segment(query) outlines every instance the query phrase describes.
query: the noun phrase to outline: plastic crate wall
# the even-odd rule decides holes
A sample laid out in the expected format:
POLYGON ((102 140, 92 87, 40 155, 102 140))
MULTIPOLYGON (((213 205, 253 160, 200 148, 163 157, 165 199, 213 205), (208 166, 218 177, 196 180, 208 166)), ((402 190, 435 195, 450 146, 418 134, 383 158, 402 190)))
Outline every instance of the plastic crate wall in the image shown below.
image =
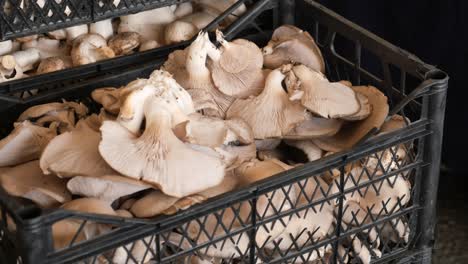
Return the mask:
POLYGON ((109 18, 131 14, 151 9, 187 2, 189 0, 147 0, 143 1, 139 0, 2 0, 0 3, 0 18, 2 22, 0 29, 0 38, 3 40, 39 33, 45 33, 53 30, 80 24, 95 22, 109 18))
MULTIPOLYGON (((328 77, 333 80, 349 79, 355 84, 374 85, 382 89, 389 98, 392 112, 408 116, 413 122, 408 127, 367 141, 349 151, 336 154, 291 170, 253 185, 249 188, 225 194, 173 216, 165 216, 150 220, 117 218, 62 211, 43 213, 24 201, 16 201, 4 194, 0 195, 2 219, 10 212, 18 232, 11 232, 12 221, 1 220, 2 246, 10 253, 15 252, 23 263, 104 263, 119 259, 126 263, 139 263, 151 258, 157 263, 182 263, 195 254, 201 256, 222 249, 230 249, 225 258, 226 263, 303 263, 321 254, 327 246, 333 249, 331 253, 319 259, 318 263, 344 263, 340 245, 350 245, 359 240, 368 250, 379 239, 382 256, 373 255, 374 262, 430 263, 430 250, 432 246, 436 195, 447 82, 447 76, 431 66, 423 63, 413 56, 371 34, 314 2, 307 1, 282 1, 280 7, 281 21, 306 29, 314 36, 321 47, 326 59, 328 77), (344 225, 343 218, 351 207, 346 198, 350 193, 376 191, 384 184, 392 184, 397 175, 412 182, 411 201, 408 206, 400 209, 399 201, 391 206, 384 205, 382 211, 376 214, 365 213, 365 222, 357 222, 357 217, 352 217, 352 224, 344 225), (278 225, 285 225, 289 219, 322 212, 337 202, 332 215, 334 226, 317 242, 317 230, 312 228, 271 243, 264 231, 278 225), (83 228, 96 223, 112 225, 114 231, 78 244, 71 240, 68 248, 54 250, 51 229, 53 224, 65 219, 76 219, 83 228), (359 161, 366 162, 371 157, 384 174, 379 176, 368 168, 357 174, 348 171, 359 161), (320 185, 319 175, 336 173, 340 176, 329 186, 320 185), (265 200, 274 214, 264 214, 265 210, 256 206, 265 200), (367 66, 373 63, 382 66, 377 72, 369 72, 367 66), (409 233, 401 234, 401 223, 408 224, 409 233), (291 198, 293 192, 306 203, 301 204, 291 198), (402 160, 397 151, 402 149, 407 154, 402 160), (384 154, 389 154, 391 161, 383 161, 384 154), (371 232, 375 238, 369 239, 371 232)), ((36 102, 56 100, 62 97, 70 99, 87 98, 92 89, 103 86, 128 83, 134 75, 147 74, 161 62, 155 61, 132 69, 76 84, 42 98, 36 102)), ((349 261, 359 264, 359 256, 350 251, 349 261)), ((258 41, 267 40, 260 34, 258 41)))

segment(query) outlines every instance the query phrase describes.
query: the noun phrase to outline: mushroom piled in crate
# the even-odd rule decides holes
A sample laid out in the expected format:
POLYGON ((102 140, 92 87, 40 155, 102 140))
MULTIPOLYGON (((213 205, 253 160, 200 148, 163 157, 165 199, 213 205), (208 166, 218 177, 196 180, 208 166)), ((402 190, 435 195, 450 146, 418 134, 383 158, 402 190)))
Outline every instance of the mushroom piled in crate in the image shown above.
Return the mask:
MULTIPOLYGON (((374 129, 380 129, 381 135, 405 127, 410 121, 398 115, 388 117, 389 109, 386 96, 377 88, 370 86, 354 86, 347 81, 330 82, 324 74, 325 64, 319 49, 309 34, 292 26, 282 26, 275 31, 271 40, 263 51, 254 43, 244 39, 227 42, 221 33, 217 32, 218 49, 210 40, 207 33, 200 33, 188 48, 173 52, 160 70, 156 70, 146 79, 135 80, 120 88, 107 87, 94 90, 90 96, 102 107, 99 113, 89 113, 87 106, 77 102, 57 102, 31 107, 19 116, 10 135, 0 141, 0 182, 9 194, 31 199, 43 208, 59 208, 124 217, 147 218, 175 213, 223 193, 246 187, 255 182, 300 166, 300 162, 314 161, 334 153, 350 149, 374 129), (299 162, 290 154, 292 149, 306 158, 299 162)), ((378 177, 401 166, 400 162, 408 158, 411 145, 387 150, 349 164, 343 171, 335 169, 299 182, 287 194, 259 196, 256 208, 260 216, 267 217, 305 206, 312 201, 305 197, 318 189, 330 190, 313 199, 322 199, 338 193, 342 189, 356 189, 345 194, 341 224, 348 226, 368 224, 373 217, 392 214, 409 204, 411 186, 405 175, 397 174, 380 181, 378 177), (338 186, 341 172, 345 174, 345 186, 338 186), (369 181, 380 182, 379 188, 369 188, 369 181), (286 200, 292 204, 283 207, 286 200)), ((314 211, 302 211, 277 219, 283 224, 267 225, 257 231, 257 243, 273 256, 293 247, 301 247, 325 239, 337 226, 338 201, 330 200, 314 211), (313 239, 298 238, 305 230, 313 235, 313 239)), ((339 254, 344 259, 358 258, 368 264, 372 256, 380 256, 380 239, 408 240, 408 225, 401 221, 395 223, 397 235, 371 229, 363 232, 368 238, 354 234, 347 243, 340 241, 339 254)), ((53 225, 55 248, 64 247, 80 226, 71 220, 63 220, 53 225)), ((235 245, 207 251, 203 258, 226 258, 239 257, 233 248, 247 249, 250 245, 246 236, 228 242, 235 245)), ((150 261, 139 255, 144 245, 136 245, 132 251, 118 249, 113 257, 116 264, 130 253, 139 261, 150 261)), ((100 226, 76 238, 79 242, 110 231, 112 226, 100 226)), ((309 259, 324 258, 330 254, 331 246, 325 246, 310 254, 309 259)), ((210 237, 197 235, 197 227, 187 231, 199 243, 208 243, 210 237)), ((225 221, 214 217, 207 220, 205 232, 216 226, 216 221, 225 221)), ((240 219, 249 217, 249 211, 244 208, 239 211, 240 219)), ((229 223, 235 227, 241 223, 229 223)))
MULTIPOLYGON (((202 0, 198 0, 191 2, 185 2, 178 5, 164 7, 97 22, 87 25, 80 25, 53 31, 46 34, 36 35, 0 42, 0 82, 3 82, 56 71, 87 64, 140 51, 144 51, 192 39, 198 32, 204 28, 236 2, 235 0, 210 1, 202 0)), ((220 28, 226 27, 246 11, 246 6, 242 4, 218 24, 220 28)), ((38 0, 37 3, 41 8, 46 4, 44 0, 38 0)), ((116 0, 113 4, 118 6, 121 0, 116 0)))

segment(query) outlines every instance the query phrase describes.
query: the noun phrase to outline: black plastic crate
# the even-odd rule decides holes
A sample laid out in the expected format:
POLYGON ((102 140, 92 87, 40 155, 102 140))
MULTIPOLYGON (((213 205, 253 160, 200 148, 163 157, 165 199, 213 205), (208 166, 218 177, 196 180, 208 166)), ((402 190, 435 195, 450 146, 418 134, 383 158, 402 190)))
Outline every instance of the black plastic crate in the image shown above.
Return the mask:
MULTIPOLYGON (((172 216, 163 216, 152 219, 128 219, 60 210, 43 211, 26 200, 14 198, 0 190, 1 219, 0 224, 1 249, 10 263, 109 263, 118 254, 124 254, 124 263, 139 263, 146 257, 156 263, 186 263, 188 256, 205 255, 210 251, 228 247, 232 252, 224 259, 224 263, 304 263, 328 246, 331 252, 316 263, 344 263, 341 245, 359 241, 369 250, 375 263, 430 263, 432 246, 434 241, 435 207, 439 172, 443 126, 448 78, 446 74, 361 28, 311 0, 281 0, 271 14, 281 23, 294 24, 309 31, 319 44, 326 60, 327 76, 333 80, 350 80, 355 85, 373 85, 381 89, 389 99, 391 113, 410 117, 412 124, 391 133, 366 139, 351 150, 334 154, 254 184, 248 188, 224 194, 172 216), (358 191, 368 192, 392 181, 397 176, 409 180, 412 185, 410 203, 397 210, 384 204, 380 213, 365 212, 367 221, 345 225, 343 218, 350 206, 346 199, 349 194, 358 191), (333 210, 334 228, 317 242, 314 238, 315 230, 298 232, 286 249, 279 250, 281 240, 269 245, 255 239, 270 224, 282 225, 286 219, 302 213, 319 211, 337 201, 333 210), (51 226, 63 219, 76 219, 83 227, 91 222, 113 225, 113 232, 58 250, 53 249, 51 226), (377 177, 366 169, 358 175, 349 172, 349 166, 373 156, 377 166, 384 168, 384 174, 377 177), (276 196, 284 197, 275 214, 265 215, 255 206, 261 199, 271 201, 276 196), (336 190, 329 185, 306 191, 307 184, 318 185, 319 174, 339 171, 339 176, 334 182, 336 190), (294 188, 308 201, 300 205, 287 198, 294 188), (381 256, 372 250, 374 239, 369 239, 370 233, 379 239, 381 256), (401 223, 407 224, 410 232, 401 234, 401 223), (240 205, 248 209, 248 215, 240 214, 240 205), (133 251, 136 245, 144 249, 141 255, 133 251), (390 153, 390 161, 383 161, 383 152, 390 153), (402 149, 406 152, 405 158, 401 159, 397 152, 402 149), (370 64, 381 66, 376 70, 370 70, 370 64), (220 221, 229 214, 231 221, 220 221)), ((42 91, 40 84, 23 89, 23 96, 28 90, 41 89, 26 105, 13 102, 3 104, 0 119, 6 134, 7 128, 26 107, 35 104, 54 101, 62 98, 90 102, 89 93, 99 87, 123 85, 137 77, 147 75, 164 61, 162 57, 124 70, 114 71, 102 76, 48 87, 42 91)), ((268 41, 267 31, 248 37, 261 45, 268 41)), ((360 263, 359 255, 347 251, 349 263, 360 263)), ((250 18, 264 12, 262 7, 253 11, 250 18)), ((12 91, 2 91, 5 95, 12 96, 12 91)))

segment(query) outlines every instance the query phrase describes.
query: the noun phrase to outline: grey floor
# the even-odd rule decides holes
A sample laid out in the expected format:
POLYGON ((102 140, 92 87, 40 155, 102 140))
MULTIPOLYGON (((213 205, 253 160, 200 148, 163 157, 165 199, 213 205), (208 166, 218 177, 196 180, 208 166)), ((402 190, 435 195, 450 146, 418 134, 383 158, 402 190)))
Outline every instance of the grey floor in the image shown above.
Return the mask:
POLYGON ((438 221, 436 245, 435 245, 433 262, 437 264, 468 264, 468 192, 467 188, 468 180, 468 175, 456 174, 444 174, 441 175, 439 192, 438 211, 438 221))

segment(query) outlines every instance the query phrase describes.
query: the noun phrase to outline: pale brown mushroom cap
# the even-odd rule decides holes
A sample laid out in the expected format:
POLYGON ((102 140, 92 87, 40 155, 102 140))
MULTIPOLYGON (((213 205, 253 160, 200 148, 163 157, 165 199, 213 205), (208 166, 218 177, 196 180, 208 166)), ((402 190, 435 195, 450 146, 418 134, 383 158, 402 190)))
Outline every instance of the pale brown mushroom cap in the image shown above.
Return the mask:
POLYGON ((208 199, 232 190, 237 187, 238 182, 237 178, 238 177, 231 173, 227 173, 222 182, 218 185, 207 189, 199 193, 182 198, 171 197, 158 190, 153 191, 135 202, 131 207, 130 211, 137 217, 147 218, 163 214, 169 215, 177 213, 178 211, 186 209, 195 204, 200 203, 208 199))
MULTIPOLYGON (((72 102, 68 102, 64 100, 62 103, 55 102, 33 106, 24 111, 19 117, 16 121, 33 120, 42 117, 46 115, 52 115, 57 112, 65 110, 74 112, 80 118, 85 117, 88 112, 88 108, 84 104, 80 103, 72 102)), ((74 125, 74 123, 70 125, 74 125)))
POLYGON ((284 90, 281 83, 285 76, 279 70, 275 70, 270 73, 267 79, 265 88, 259 96, 246 99, 239 99, 234 102, 227 112, 227 118, 237 117, 243 119, 246 123, 252 127, 255 139, 261 139, 279 137, 285 135, 299 123, 305 119, 305 110, 301 105, 290 101, 287 94, 284 90))
POLYGON ((109 48, 111 48, 117 56, 130 54, 140 46, 140 36, 138 33, 134 32, 123 32, 116 35, 115 35, 108 40, 108 44, 109 48))
POLYGON ((53 173, 60 177, 71 177, 79 175, 93 176, 113 175, 117 173, 103 160, 98 151, 98 147, 101 137, 99 133, 93 129, 84 121, 80 121, 76 128, 70 132, 65 133, 55 138, 48 144, 43 153, 40 160, 41 169, 47 174, 53 173))
POLYGON ((169 110, 174 102, 166 101, 159 98, 155 98, 145 102, 146 127, 141 136, 136 136, 116 122, 107 121, 101 126, 102 140, 99 146, 99 150, 104 159, 115 169, 124 175, 150 183, 160 187, 163 192, 169 195, 181 197, 198 192, 202 190, 219 184, 224 176, 224 166, 219 158, 207 155, 192 149, 179 140, 172 132, 172 116, 169 110))
POLYGON ((360 109, 360 104, 354 91, 350 88, 340 83, 331 83, 320 73, 312 70, 304 65, 297 65, 299 66, 294 66, 292 70, 297 77, 301 84, 299 89, 304 93, 300 98, 301 104, 313 113, 325 118, 337 118, 349 116, 356 114, 360 109))
POLYGON ((129 178, 116 175, 104 175, 106 176, 93 177, 77 176, 68 181, 67 186, 68 190, 73 194, 91 198, 96 198, 111 203, 117 199, 152 187, 151 185, 129 178))
POLYGON ((61 208, 67 210, 85 212, 85 213, 100 214, 115 216, 116 214, 114 210, 107 201, 99 200, 101 199, 91 198, 78 198, 80 199, 75 199, 62 205, 61 208))
POLYGON ((120 111, 120 90, 116 88, 112 87, 105 87, 98 89, 94 90, 91 94, 91 96, 93 100, 102 105, 107 112, 114 114, 118 114, 120 111))
POLYGON ((263 78, 262 68, 263 64, 263 58, 261 50, 252 42, 243 39, 239 39, 231 42, 226 42, 220 32, 218 30, 218 39, 222 44, 220 52, 220 57, 212 60, 211 69, 213 81, 217 88, 224 94, 238 98, 245 98, 258 92, 258 84, 263 78))
POLYGON ((39 160, 28 162, 5 170, 0 173, 0 184, 8 193, 15 196, 19 196, 31 199, 44 208, 48 208, 56 206, 71 200, 71 196, 66 187, 66 181, 57 177, 54 175, 47 175, 43 174, 39 166, 39 160))
POLYGON ((256 148, 259 150, 272 150, 276 148, 280 145, 281 141, 281 139, 273 138, 269 139, 256 139, 255 142, 256 148))
POLYGON ((273 34, 272 39, 263 50, 264 56, 264 64, 266 68, 274 69, 291 62, 303 64, 319 72, 325 73, 325 63, 323 57, 319 48, 309 33, 291 25, 285 25, 276 29, 273 34))
POLYGON ((379 129, 383 124, 389 112, 389 108, 386 96, 376 88, 371 86, 356 86, 352 88, 357 92, 364 94, 368 99, 373 110, 370 116, 363 120, 345 124, 338 133, 331 137, 316 139, 315 138, 314 143, 324 150, 333 152, 337 152, 349 149, 358 142, 370 131, 375 128, 379 129))
POLYGON ((50 58, 42 59, 36 71, 37 74, 43 74, 57 71, 65 69, 72 67, 72 63, 71 58, 67 57, 48 57, 50 58))
POLYGON ((9 135, 0 141, 0 167, 8 166, 12 166, 33 160, 38 159, 46 146, 49 142, 51 140, 57 135, 55 130, 50 128, 45 128, 34 125, 28 121, 24 121, 20 123, 15 123, 15 128, 9 135))
POLYGON ((306 120, 298 124, 282 138, 287 139, 291 139, 300 140, 318 138, 323 137, 332 136, 339 132, 344 122, 339 119, 329 119, 307 115, 306 120))
POLYGON ((182 141, 203 146, 212 147, 219 147, 223 145, 238 144, 251 144, 253 141, 253 134, 249 126, 244 121, 240 119, 224 120, 208 116, 205 116, 195 113, 188 116, 188 120, 175 126, 173 129, 175 135, 182 141))
POLYGON ((356 113, 352 115, 344 117, 341 118, 344 120, 351 121, 355 121, 362 120, 366 118, 371 114, 372 110, 372 106, 367 98, 364 94, 357 92, 356 91, 356 96, 359 102, 360 106, 360 110, 356 113))

